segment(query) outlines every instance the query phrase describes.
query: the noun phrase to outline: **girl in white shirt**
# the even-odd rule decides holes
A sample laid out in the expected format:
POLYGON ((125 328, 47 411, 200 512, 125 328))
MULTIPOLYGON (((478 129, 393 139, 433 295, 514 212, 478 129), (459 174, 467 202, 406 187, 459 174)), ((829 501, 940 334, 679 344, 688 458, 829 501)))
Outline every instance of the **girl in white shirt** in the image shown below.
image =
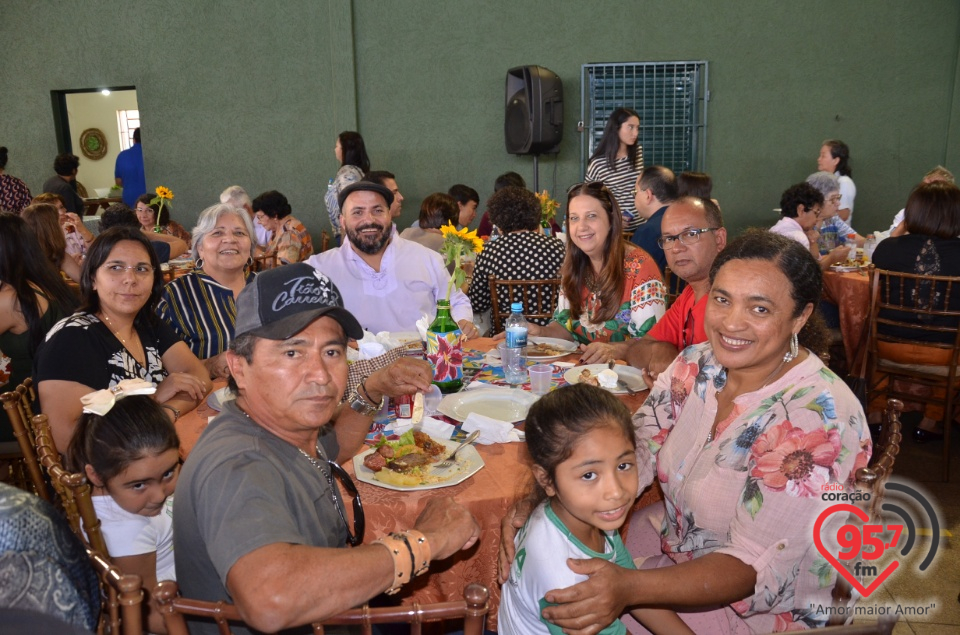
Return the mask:
POLYGON ((103 406, 88 408, 87 403, 109 398, 110 390, 93 393, 83 398, 85 405, 67 454, 68 464, 72 470, 84 473, 93 486, 93 501, 111 559, 124 573, 134 573, 142 577, 144 591, 149 599, 148 630, 154 633, 166 633, 161 616, 150 594, 159 580, 175 579, 172 524, 173 494, 179 470, 179 442, 174 426, 163 407, 145 393, 119 398, 104 415, 94 414, 93 409, 104 411, 103 406))

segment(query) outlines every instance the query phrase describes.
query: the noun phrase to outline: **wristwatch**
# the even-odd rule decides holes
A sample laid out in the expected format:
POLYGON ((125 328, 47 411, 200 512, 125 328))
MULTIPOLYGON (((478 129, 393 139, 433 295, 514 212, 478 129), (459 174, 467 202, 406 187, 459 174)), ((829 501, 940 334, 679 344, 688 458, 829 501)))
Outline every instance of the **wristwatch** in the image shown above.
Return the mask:
POLYGON ((358 387, 354 389, 348 394, 347 399, 350 408, 365 417, 371 417, 382 409, 386 398, 385 394, 382 398, 379 404, 375 404, 370 401, 361 394, 361 390, 366 394, 366 390, 361 382, 358 387))

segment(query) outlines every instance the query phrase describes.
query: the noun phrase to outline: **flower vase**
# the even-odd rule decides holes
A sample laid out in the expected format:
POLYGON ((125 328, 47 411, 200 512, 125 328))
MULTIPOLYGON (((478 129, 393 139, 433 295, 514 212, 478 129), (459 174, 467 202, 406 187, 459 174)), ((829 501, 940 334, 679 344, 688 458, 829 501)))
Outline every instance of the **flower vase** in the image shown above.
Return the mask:
POLYGON ((450 305, 448 300, 438 300, 437 316, 427 329, 427 359, 432 365, 434 374, 433 383, 439 387, 441 393, 446 394, 457 392, 463 386, 463 357, 461 341, 462 332, 450 314, 450 305))

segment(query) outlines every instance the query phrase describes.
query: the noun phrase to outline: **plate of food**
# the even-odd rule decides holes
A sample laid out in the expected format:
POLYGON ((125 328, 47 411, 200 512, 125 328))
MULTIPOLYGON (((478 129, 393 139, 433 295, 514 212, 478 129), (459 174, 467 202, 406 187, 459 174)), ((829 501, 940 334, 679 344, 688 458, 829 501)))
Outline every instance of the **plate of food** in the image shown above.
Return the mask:
POLYGON ((860 263, 855 261, 847 260, 846 261, 829 266, 832 271, 841 272, 850 272, 857 271, 861 268, 860 263))
POLYGON ((539 398, 528 391, 518 389, 500 388, 478 389, 447 395, 441 401, 437 409, 441 413, 457 421, 463 422, 470 413, 476 413, 502 421, 515 422, 524 420, 531 405, 539 398))
POLYGON ((435 465, 444 460, 460 443, 456 441, 435 439, 420 431, 410 429, 395 441, 381 440, 376 447, 371 448, 353 457, 354 470, 358 480, 376 486, 398 491, 413 491, 435 489, 454 486, 464 481, 484 467, 484 461, 475 448, 469 445, 459 450, 455 463, 451 467, 439 468, 435 465))
POLYGON ((527 356, 529 360, 544 361, 555 360, 575 352, 579 349, 576 342, 561 339, 545 337, 531 337, 527 349, 527 356))
POLYGON ((612 370, 605 364, 593 364, 571 368, 564 373, 564 378, 569 384, 586 383, 604 388, 615 394, 627 394, 628 390, 618 384, 618 379, 633 391, 646 391, 647 387, 640 370, 630 366, 616 365, 612 370))
POLYGON ((225 402, 231 400, 235 399, 236 395, 235 396, 229 387, 224 387, 209 394, 206 400, 207 404, 213 409, 217 411, 221 411, 225 402))

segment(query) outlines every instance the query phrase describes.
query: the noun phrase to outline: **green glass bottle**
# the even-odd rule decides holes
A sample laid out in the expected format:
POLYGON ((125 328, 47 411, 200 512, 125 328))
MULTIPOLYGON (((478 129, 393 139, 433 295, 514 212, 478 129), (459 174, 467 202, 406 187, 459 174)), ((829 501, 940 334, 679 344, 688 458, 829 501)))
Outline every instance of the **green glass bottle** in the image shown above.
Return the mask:
POLYGON ((463 357, 461 341, 462 332, 450 314, 450 305, 448 300, 438 300, 437 314, 427 331, 427 360, 431 363, 434 373, 433 383, 438 386, 442 393, 447 394, 456 392, 462 388, 463 382, 463 357))

